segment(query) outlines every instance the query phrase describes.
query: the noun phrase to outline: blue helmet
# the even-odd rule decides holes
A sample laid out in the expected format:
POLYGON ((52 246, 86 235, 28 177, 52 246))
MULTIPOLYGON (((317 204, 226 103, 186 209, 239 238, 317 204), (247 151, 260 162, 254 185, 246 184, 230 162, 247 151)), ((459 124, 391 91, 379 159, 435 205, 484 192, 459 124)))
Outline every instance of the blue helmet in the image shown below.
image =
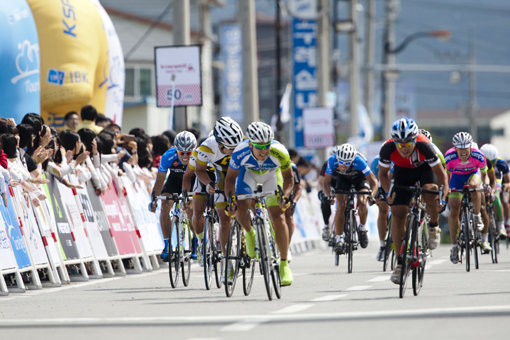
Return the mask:
POLYGON ((398 120, 393 124, 391 134, 392 139, 397 142, 408 142, 416 138, 419 132, 418 127, 414 120, 406 117, 405 117, 398 120))

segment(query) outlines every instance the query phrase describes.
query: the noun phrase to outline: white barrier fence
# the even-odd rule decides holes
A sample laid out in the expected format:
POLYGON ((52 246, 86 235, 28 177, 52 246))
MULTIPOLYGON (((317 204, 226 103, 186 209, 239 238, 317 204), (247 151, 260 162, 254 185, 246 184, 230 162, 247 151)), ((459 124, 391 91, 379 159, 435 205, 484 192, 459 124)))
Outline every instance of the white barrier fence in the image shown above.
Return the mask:
MULTIPOLYGON (((6 203, 0 202, 0 295, 6 295, 10 292, 23 292, 27 289, 40 289, 44 287, 58 286, 74 281, 84 281, 95 278, 147 271, 159 268, 158 256, 164 248, 157 215, 150 213, 147 209, 150 197, 143 182, 139 179, 132 180, 129 176, 121 176, 118 181, 114 181, 102 195, 98 196, 90 182, 83 189, 70 189, 51 176, 49 183, 39 187, 46 194, 46 199, 37 200, 22 191, 20 187, 9 187, 6 203)), ((305 193, 297 205, 295 216, 295 230, 291 244, 292 252, 297 253, 317 247, 320 241, 320 229, 323 224, 316 191, 309 194, 305 193)), ((78 183, 76 178, 70 176, 71 183, 78 183)))

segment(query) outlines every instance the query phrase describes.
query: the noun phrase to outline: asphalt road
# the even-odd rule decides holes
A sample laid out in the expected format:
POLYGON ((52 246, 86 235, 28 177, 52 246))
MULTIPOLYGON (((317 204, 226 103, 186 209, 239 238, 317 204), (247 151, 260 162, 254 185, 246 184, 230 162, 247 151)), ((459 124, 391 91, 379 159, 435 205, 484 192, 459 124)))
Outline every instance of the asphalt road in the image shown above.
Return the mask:
POLYGON ((261 338, 328 339, 352 336, 357 339, 385 339, 405 336, 415 339, 477 339, 497 336, 507 337, 510 318, 510 251, 503 247, 499 264, 492 264, 488 255, 481 257, 480 268, 467 273, 463 264, 454 265, 449 262, 449 246, 441 246, 428 261, 423 289, 416 298, 409 287, 404 299, 398 298, 398 286, 389 281, 390 272, 383 273, 381 263, 375 261, 376 246, 373 241, 369 248, 356 251, 353 274, 347 273, 345 256, 341 258, 339 267, 334 267, 332 254, 326 248, 295 256, 291 264, 295 280, 292 286, 283 288, 281 300, 268 301, 261 276, 257 274, 251 296, 245 297, 239 280, 233 297, 227 299, 223 288, 205 291, 201 266, 193 265, 190 286, 174 289, 170 288, 167 267, 153 272, 97 280, 0 297, 0 334, 2 339, 66 338, 81 339, 198 339, 256 339, 261 338))

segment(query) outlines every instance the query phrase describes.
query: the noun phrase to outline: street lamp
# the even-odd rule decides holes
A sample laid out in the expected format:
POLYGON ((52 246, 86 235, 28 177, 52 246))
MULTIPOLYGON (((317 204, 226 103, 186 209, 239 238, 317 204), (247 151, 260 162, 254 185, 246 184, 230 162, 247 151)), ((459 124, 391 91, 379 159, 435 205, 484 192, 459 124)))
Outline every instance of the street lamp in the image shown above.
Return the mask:
POLYGON ((427 37, 431 37, 439 39, 448 39, 451 35, 449 31, 443 30, 433 30, 431 31, 422 31, 414 33, 408 36, 397 46, 393 48, 393 40, 389 33, 386 31, 383 54, 383 63, 386 67, 386 71, 381 72, 381 89, 383 117, 384 121, 383 128, 383 137, 386 139, 390 137, 391 126, 395 118, 395 109, 394 105, 395 95, 395 81, 398 76, 397 71, 393 68, 395 65, 395 55, 399 53, 405 49, 411 41, 421 38, 427 37))

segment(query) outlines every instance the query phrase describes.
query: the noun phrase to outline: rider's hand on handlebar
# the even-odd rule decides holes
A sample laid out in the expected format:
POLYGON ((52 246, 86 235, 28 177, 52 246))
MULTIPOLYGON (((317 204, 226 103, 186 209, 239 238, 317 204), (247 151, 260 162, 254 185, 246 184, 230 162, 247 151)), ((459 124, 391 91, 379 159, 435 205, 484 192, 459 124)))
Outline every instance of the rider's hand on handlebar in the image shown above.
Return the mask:
POLYGON ((157 201, 158 200, 154 199, 149 203, 149 207, 148 207, 150 212, 155 213, 157 206, 157 201))

